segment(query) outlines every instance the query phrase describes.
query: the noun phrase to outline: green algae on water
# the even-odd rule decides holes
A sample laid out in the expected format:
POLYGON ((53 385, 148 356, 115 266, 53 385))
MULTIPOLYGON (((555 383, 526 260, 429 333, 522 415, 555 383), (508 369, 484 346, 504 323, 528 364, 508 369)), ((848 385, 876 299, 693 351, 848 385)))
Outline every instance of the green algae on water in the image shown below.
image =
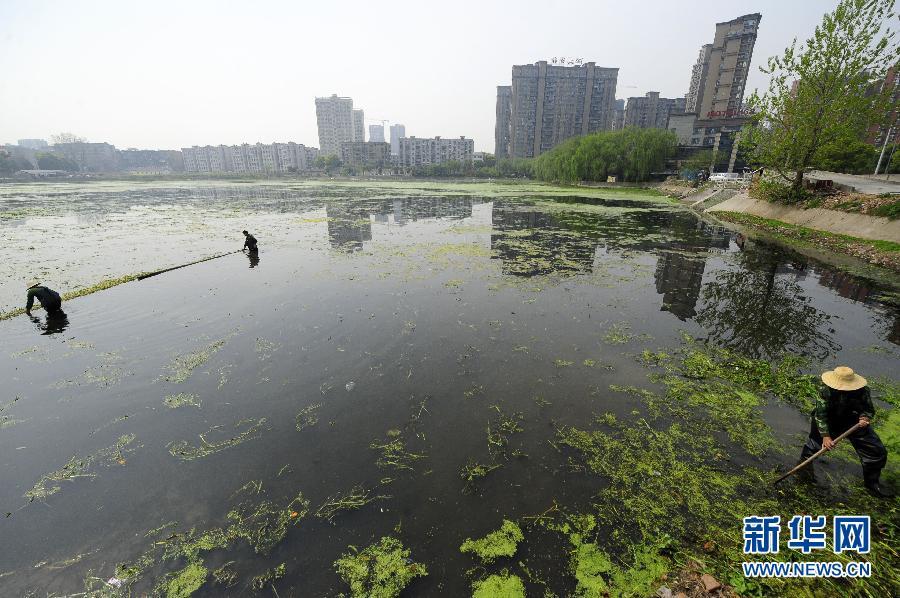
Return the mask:
POLYGON ((31 501, 38 499, 45 499, 61 490, 62 486, 59 482, 70 480, 80 477, 96 477, 95 473, 91 472, 91 466, 95 463, 104 462, 108 464, 121 461, 123 457, 123 451, 136 437, 132 434, 121 435, 116 443, 93 454, 82 457, 73 456, 64 466, 53 472, 44 475, 24 496, 31 501))
POLYGON ((514 555, 518 544, 524 537, 520 527, 514 522, 504 519, 499 530, 490 533, 483 538, 475 540, 467 538, 460 547, 461 553, 475 553, 486 565, 501 557, 510 557, 514 555))
POLYGON ((166 585, 166 598, 186 598, 190 596, 205 583, 209 571, 200 563, 190 563, 183 569, 176 574, 166 585))
POLYGON ((378 451, 380 454, 376 462, 379 468, 392 468, 396 470, 413 470, 412 464, 416 461, 425 458, 425 455, 411 452, 407 450, 403 441, 397 434, 389 441, 384 443, 374 442, 370 444, 370 449, 378 451))
POLYGON ((422 564, 414 562, 410 559, 410 550, 405 548, 398 539, 385 535, 378 543, 369 546, 360 552, 351 545, 351 551, 342 555, 334 564, 339 575, 350 587, 350 597, 355 598, 395 598, 417 577, 423 577, 427 575, 426 567, 422 564))
MULTIPOLYGON (((205 437, 217 428, 211 428, 208 432, 199 435, 200 444, 196 446, 189 444, 186 440, 174 441, 166 445, 171 455, 183 460, 192 460, 208 456, 242 443, 258 436, 267 418, 262 418, 249 425, 246 429, 235 435, 219 441, 210 441, 205 437)), ((245 422, 238 422, 234 428, 239 428, 245 422)))
POLYGON ((168 407, 173 409, 184 406, 193 406, 198 408, 201 406, 201 402, 196 395, 187 393, 178 393, 178 394, 166 396, 163 402, 168 407))
POLYGON ((256 591, 260 591, 264 589, 275 581, 284 577, 286 573, 286 563, 282 563, 267 570, 261 574, 253 577, 250 581, 250 588, 256 591))
POLYGON ((524 583, 519 577, 504 570, 502 573, 490 575, 486 579, 474 582, 472 586, 473 591, 472 598, 525 598, 526 595, 524 583))

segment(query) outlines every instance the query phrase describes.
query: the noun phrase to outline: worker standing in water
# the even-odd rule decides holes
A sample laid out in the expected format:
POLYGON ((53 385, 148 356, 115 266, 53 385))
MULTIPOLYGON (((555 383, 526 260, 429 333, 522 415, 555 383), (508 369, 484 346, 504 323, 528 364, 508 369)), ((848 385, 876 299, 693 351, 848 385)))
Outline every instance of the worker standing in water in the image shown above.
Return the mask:
POLYGON ((27 315, 31 316, 31 310, 34 304, 36 298, 48 315, 61 312, 61 297, 57 292, 43 285, 38 281, 32 281, 27 288, 27 302, 25 310, 27 315))
POLYGON ((242 230, 245 237, 245 243, 242 249, 247 249, 250 254, 258 253, 257 240, 255 237, 246 230, 242 230))

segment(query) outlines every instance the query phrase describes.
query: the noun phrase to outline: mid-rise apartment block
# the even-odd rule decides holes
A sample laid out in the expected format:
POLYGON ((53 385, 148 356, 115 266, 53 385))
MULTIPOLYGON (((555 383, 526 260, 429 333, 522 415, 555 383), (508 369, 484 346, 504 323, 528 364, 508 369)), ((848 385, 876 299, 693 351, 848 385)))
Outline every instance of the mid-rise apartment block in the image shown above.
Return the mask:
POLYGON ((401 124, 390 125, 390 136, 391 154, 395 156, 399 155, 399 149, 400 139, 406 137, 405 125, 401 124))
POLYGON ((497 160, 508 158, 509 154, 512 99, 512 86, 497 86, 497 90, 495 130, 495 156, 497 160))
POLYGON ((878 83, 878 92, 883 93, 889 93, 890 103, 893 108, 883 121, 872 125, 867 133, 867 141, 878 146, 882 146, 886 140, 889 145, 900 141, 900 65, 895 65, 887 70, 885 77, 878 83), (890 131, 890 137, 887 136, 890 131))
POLYGON ((363 167, 379 167, 389 166, 391 162, 390 144, 385 142, 344 142, 341 146, 341 160, 344 165, 363 167))
POLYGON ((761 17, 759 12, 742 16, 727 22, 717 23, 713 43, 702 47, 697 62, 692 66, 691 79, 687 96, 686 108, 687 112, 697 112, 699 119, 713 119, 740 115, 746 83, 761 17))
POLYGON ((319 151, 293 142, 264 144, 260 143, 228 146, 194 146, 190 148, 182 148, 185 172, 233 173, 255 173, 276 174, 307 171, 314 167, 314 163, 319 151))
POLYGON ((611 129, 613 125, 618 68, 597 67, 593 62, 570 66, 540 61, 532 65, 517 65, 512 67, 512 82, 510 96, 510 139, 506 155, 515 158, 529 158, 538 156, 571 137, 611 129))
POLYGON ((683 113, 685 108, 685 98, 661 98, 658 92, 652 91, 641 97, 630 97, 625 108, 624 121, 624 127, 651 128, 667 128, 670 114, 674 112, 683 113))
POLYGON ((384 129, 383 125, 369 125, 369 142, 378 142, 382 143, 385 142, 384 129))
POLYGON ((474 140, 464 137, 445 139, 440 137, 426 138, 407 137, 399 139, 399 153, 397 161, 398 165, 405 168, 412 168, 454 161, 469 163, 473 163, 474 147, 474 140))
MULTIPOLYGON (((340 97, 334 94, 329 97, 317 97, 315 101, 320 149, 322 155, 340 155, 340 144, 345 141, 354 141, 357 134, 355 130, 356 118, 353 108, 353 100, 348 97, 340 97)), ((358 126, 362 126, 361 119, 358 126)))

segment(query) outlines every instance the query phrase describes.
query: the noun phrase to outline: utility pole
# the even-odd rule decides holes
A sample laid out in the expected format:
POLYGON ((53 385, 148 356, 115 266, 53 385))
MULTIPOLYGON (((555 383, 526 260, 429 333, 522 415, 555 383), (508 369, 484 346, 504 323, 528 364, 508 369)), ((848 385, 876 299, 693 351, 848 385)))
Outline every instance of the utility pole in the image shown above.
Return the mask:
POLYGON ((886 149, 887 144, 889 139, 891 139, 893 132, 894 128, 893 126, 888 129, 879 158, 874 174, 877 175, 879 172, 884 156, 886 149))

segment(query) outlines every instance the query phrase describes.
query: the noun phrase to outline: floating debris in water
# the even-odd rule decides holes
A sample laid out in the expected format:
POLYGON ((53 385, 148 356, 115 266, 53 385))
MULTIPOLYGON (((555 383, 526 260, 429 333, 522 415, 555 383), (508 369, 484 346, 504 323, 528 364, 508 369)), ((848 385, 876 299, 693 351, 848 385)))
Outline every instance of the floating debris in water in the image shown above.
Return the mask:
POLYGON ((379 467, 384 468, 390 467, 399 470, 413 470, 412 464, 416 461, 425 458, 425 455, 410 452, 406 450, 405 445, 399 434, 392 437, 393 439, 386 443, 380 444, 377 441, 370 444, 370 449, 379 451, 381 453, 376 462, 379 467))
POLYGON ((301 431, 308 427, 318 424, 319 419, 317 411, 323 404, 314 404, 306 407, 297 413, 295 420, 296 430, 301 431))
POLYGON ((252 578, 250 582, 250 588, 257 591, 263 590, 267 585, 271 584, 275 581, 284 577, 286 573, 286 563, 281 563, 275 567, 268 569, 263 573, 252 578))
MULTIPOLYGON (((216 428, 211 428, 208 432, 199 435, 200 445, 196 446, 191 445, 185 440, 170 442, 167 447, 171 455, 183 460, 192 460, 214 454, 258 436, 267 419, 261 418, 251 425, 245 430, 236 435, 217 442, 211 442, 204 437, 216 428)), ((234 426, 238 429, 243 422, 239 422, 234 426)))
POLYGON ((343 554, 334 564, 339 575, 350 587, 350 597, 355 598, 395 598, 417 577, 423 577, 428 574, 425 565, 410 560, 410 550, 405 548, 399 540, 386 535, 377 543, 369 546, 360 552, 351 545, 351 552, 343 554))

